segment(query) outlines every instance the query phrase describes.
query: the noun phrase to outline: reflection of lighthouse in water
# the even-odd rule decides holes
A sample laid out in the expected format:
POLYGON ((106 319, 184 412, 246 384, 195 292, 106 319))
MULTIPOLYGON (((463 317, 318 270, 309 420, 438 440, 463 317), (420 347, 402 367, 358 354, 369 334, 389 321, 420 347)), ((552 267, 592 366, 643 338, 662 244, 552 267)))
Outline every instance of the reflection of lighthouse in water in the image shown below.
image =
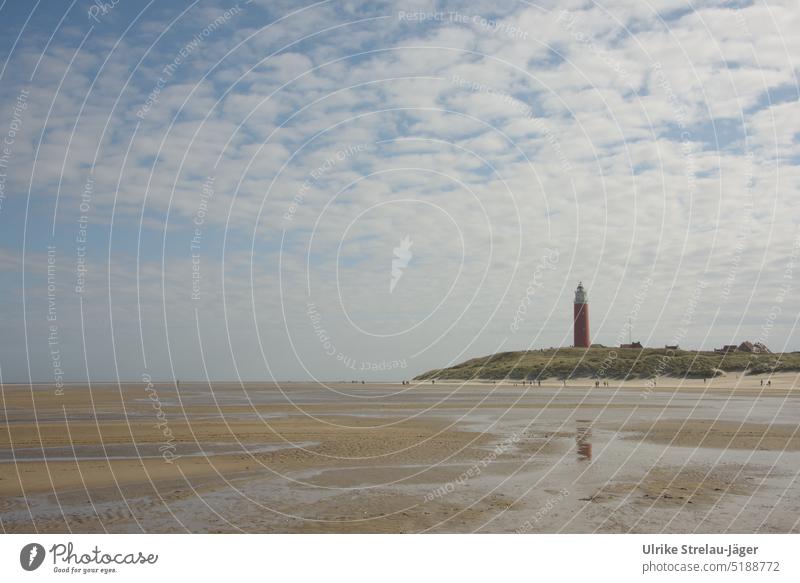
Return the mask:
POLYGON ((576 431, 577 456, 579 460, 592 460, 592 445, 591 441, 592 435, 591 420, 577 420, 576 431))
POLYGON ((588 348, 590 345, 589 326, 588 303, 588 295, 580 281, 575 293, 574 308, 574 346, 588 348))

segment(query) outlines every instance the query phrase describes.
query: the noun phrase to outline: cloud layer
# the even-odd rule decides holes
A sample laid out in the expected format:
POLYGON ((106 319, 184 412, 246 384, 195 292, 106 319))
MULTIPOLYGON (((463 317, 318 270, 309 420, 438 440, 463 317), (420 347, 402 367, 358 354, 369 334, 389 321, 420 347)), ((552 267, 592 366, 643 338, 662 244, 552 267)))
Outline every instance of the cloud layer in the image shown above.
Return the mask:
POLYGON ((4 337, 0 345, 3 382, 53 381, 53 350, 58 350, 67 379, 137 377, 146 371, 157 378, 397 379, 495 351, 570 344, 571 294, 580 279, 590 291, 593 341, 613 345, 626 336, 628 320, 644 344, 706 348, 746 339, 763 341, 775 350, 796 350, 800 138, 797 73, 800 15, 795 2, 616 2, 519 2, 500 9, 492 3, 319 2, 159 3, 143 9, 78 2, 54 15, 41 7, 5 8, 0 131, 5 140, 0 213, 4 337), (394 253, 404 240, 413 242, 400 278, 391 286, 394 253))

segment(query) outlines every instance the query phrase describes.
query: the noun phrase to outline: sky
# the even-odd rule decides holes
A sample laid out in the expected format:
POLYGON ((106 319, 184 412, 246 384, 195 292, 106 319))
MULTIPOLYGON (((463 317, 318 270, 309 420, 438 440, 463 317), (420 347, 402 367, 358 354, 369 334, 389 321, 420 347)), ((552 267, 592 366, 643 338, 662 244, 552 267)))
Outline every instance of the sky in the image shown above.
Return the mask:
POLYGON ((398 380, 493 352, 571 345, 572 294, 580 280, 588 290, 592 341, 612 347, 627 341, 705 349, 746 340, 765 342, 773 351, 800 351, 798 285, 800 281, 800 91, 800 12, 796 0, 754 1, 629 0, 534 2, 170 1, 0 0, 0 366, 0 382, 95 382, 146 378, 200 380, 398 380))

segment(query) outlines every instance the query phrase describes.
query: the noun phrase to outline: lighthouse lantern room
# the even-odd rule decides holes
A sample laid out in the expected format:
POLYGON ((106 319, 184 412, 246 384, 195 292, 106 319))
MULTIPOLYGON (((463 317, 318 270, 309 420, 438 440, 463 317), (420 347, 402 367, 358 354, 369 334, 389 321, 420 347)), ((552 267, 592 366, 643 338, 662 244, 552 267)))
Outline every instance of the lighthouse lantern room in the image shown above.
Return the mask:
POLYGON ((588 348, 590 345, 588 303, 588 294, 580 281, 575 293, 573 316, 574 314, 574 346, 588 348))

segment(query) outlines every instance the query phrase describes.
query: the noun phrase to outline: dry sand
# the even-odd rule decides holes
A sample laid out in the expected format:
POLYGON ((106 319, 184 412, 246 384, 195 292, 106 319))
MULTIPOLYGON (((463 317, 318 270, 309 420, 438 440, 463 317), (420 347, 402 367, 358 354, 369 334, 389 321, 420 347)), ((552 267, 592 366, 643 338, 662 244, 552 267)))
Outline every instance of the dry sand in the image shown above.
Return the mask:
POLYGON ((794 387, 797 375, 775 375, 763 390, 758 379, 732 376, 707 382, 659 379, 655 387, 639 380, 596 389, 589 379, 545 383, 542 387, 508 383, 440 383, 416 386, 335 384, 327 387, 305 383, 230 385, 181 384, 180 392, 170 385, 70 386, 59 396, 51 387, 3 386, 0 440, 0 521, 4 532, 763 532, 799 532, 800 394, 794 387))

